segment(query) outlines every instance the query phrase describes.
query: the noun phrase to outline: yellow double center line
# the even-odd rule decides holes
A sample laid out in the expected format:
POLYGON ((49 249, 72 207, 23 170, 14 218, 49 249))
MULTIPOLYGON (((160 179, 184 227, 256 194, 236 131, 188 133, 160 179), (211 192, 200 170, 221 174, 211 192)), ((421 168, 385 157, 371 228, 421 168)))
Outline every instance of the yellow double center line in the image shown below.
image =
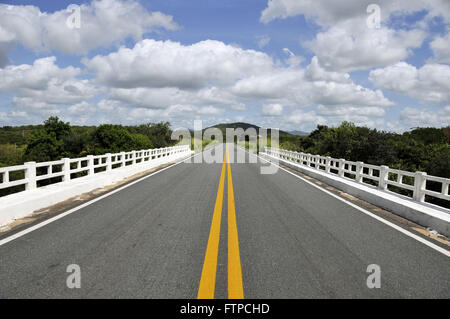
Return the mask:
POLYGON ((240 258, 236 214, 231 169, 227 150, 226 148, 223 162, 218 189, 210 232, 198 292, 198 299, 213 299, 214 297, 220 236, 221 220, 224 192, 225 177, 226 165, 228 168, 228 238, 228 298, 233 299, 244 299, 241 263, 240 258))

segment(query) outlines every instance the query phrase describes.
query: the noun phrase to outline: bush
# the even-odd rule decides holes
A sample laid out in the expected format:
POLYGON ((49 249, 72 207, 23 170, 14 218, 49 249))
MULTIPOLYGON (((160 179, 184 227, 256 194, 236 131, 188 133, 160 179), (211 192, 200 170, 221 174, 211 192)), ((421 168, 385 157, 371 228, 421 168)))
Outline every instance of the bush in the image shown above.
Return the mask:
POLYGON ((71 128, 69 123, 65 123, 59 120, 58 117, 51 117, 44 122, 44 130, 40 130, 32 134, 29 139, 27 147, 25 151, 24 160, 29 161, 43 162, 48 161, 57 160, 67 155, 63 139, 70 134, 71 128))
POLYGON ((105 124, 98 127, 94 134, 94 150, 95 154, 118 153, 123 151, 127 152, 133 150, 148 149, 152 147, 152 144, 147 136, 140 134, 131 134, 125 127, 118 125, 105 124))

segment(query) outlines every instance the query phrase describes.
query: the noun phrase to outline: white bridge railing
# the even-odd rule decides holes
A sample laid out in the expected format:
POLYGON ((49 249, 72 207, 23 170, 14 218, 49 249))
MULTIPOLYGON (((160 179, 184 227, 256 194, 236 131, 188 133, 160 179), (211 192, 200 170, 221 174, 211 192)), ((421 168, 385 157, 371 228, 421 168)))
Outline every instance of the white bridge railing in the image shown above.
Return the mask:
POLYGON ((449 187, 450 179, 440 177, 430 176, 423 172, 412 172, 393 169, 386 166, 380 166, 372 165, 361 162, 357 162, 316 155, 265 147, 264 152, 268 155, 293 162, 297 164, 302 165, 334 175, 352 180, 358 183, 364 183, 395 194, 400 195, 394 188, 389 190, 389 186, 393 186, 399 189, 408 191, 401 195, 407 196, 418 202, 425 202, 425 195, 432 197, 450 201, 449 187), (435 188, 440 188, 440 191, 427 189, 429 182, 433 183, 435 188))
POLYGON ((74 179, 90 176, 101 172, 110 171, 124 167, 128 167, 142 163, 161 160, 180 153, 190 153, 190 145, 182 145, 165 148, 144 150, 94 156, 90 155, 82 158, 64 158, 58 161, 44 162, 28 162, 22 165, 6 167, 0 168, 0 190, 10 188, 16 186, 24 186, 24 190, 33 190, 40 186, 40 182, 46 184, 54 184, 60 182, 68 182, 74 179))

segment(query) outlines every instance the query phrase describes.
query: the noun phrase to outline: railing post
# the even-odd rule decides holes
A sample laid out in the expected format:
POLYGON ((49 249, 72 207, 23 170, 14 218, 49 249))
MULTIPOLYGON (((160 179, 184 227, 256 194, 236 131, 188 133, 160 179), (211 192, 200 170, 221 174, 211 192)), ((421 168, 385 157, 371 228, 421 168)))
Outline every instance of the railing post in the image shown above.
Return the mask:
POLYGON ((424 191, 426 188, 426 179, 427 173, 423 172, 416 172, 414 178, 414 188, 413 199, 420 202, 424 202, 425 200, 425 196, 424 191))
POLYGON ((355 181, 359 183, 362 182, 363 167, 364 163, 362 162, 357 162, 356 166, 355 181))
POLYGON ((70 158, 63 158, 63 165, 62 170, 64 174, 63 177, 63 182, 69 182, 71 178, 70 169, 70 158))
POLYGON ((27 183, 25 187, 26 190, 32 190, 37 188, 36 173, 36 162, 27 162, 23 164, 26 166, 25 174, 25 178, 27 181, 27 183))
POLYGON ((340 177, 344 177, 345 159, 339 159, 338 162, 339 160, 339 165, 338 174, 340 177))
POLYGON ((330 173, 331 167, 331 158, 332 157, 328 156, 326 158, 326 163, 325 167, 326 169, 325 168, 326 173, 330 173))
POLYGON ((89 176, 94 175, 95 172, 94 167, 94 157, 93 155, 89 155, 87 156, 88 160, 88 174, 89 176))
POLYGON ((378 188, 384 190, 388 189, 387 188, 388 173, 389 167, 384 165, 382 165, 381 167, 380 165, 379 175, 380 173, 379 179, 379 183, 378 188))
POLYGON ((111 171, 112 169, 112 157, 111 153, 107 153, 106 156, 107 156, 106 161, 106 171, 111 171))
POLYGON ((125 167, 126 165, 125 152, 121 152, 120 154, 121 162, 121 167, 125 167))
POLYGON ((134 151, 131 151, 132 161, 132 165, 135 165, 136 163, 136 151, 132 150, 134 151))

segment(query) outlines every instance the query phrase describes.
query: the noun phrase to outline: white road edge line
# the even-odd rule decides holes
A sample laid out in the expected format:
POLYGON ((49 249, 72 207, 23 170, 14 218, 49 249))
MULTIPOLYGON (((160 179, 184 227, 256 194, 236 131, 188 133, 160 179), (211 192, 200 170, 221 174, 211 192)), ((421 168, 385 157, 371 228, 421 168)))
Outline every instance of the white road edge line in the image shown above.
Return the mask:
POLYGON ((340 197, 325 189, 324 189, 302 177, 295 174, 282 167, 267 160, 257 155, 249 153, 248 151, 244 149, 247 153, 251 155, 256 156, 260 159, 273 165, 278 167, 284 171, 302 180, 312 186, 337 199, 345 203, 369 216, 385 224, 406 235, 447 256, 450 257, 450 251, 447 250, 419 236, 414 234, 407 230, 379 216, 374 214, 363 208, 345 199, 340 197))
POLYGON ((205 151, 192 155, 189 157, 181 160, 172 165, 162 169, 158 170, 158 171, 134 181, 110 192, 94 199, 71 209, 54 217, 48 219, 42 222, 14 234, 1 240, 0 241, 0 246, 1 246, 16 239, 36 230, 49 224, 66 216, 71 214, 92 204, 123 190, 124 189, 134 185, 154 175, 162 172, 170 168, 174 167, 195 157, 202 154, 205 151))

